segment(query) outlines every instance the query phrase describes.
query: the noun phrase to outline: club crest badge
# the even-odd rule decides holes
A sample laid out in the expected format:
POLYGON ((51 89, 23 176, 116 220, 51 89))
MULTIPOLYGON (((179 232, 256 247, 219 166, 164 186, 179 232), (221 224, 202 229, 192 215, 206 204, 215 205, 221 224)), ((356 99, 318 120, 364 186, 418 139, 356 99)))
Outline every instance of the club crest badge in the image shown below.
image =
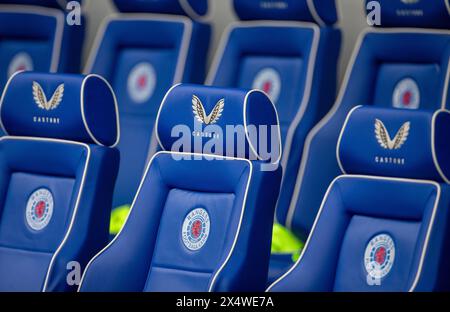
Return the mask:
POLYGON ((54 205, 53 195, 48 189, 42 188, 32 193, 28 200, 26 208, 26 220, 30 228, 37 231, 43 230, 49 223, 52 217, 54 205))
POLYGON ((37 106, 41 109, 48 111, 56 109, 61 103, 64 95, 64 84, 60 84, 56 89, 53 94, 50 100, 48 100, 40 84, 34 81, 32 87, 33 98, 37 106))
POLYGON ((395 245, 393 240, 391 236, 387 234, 381 234, 372 238, 369 242, 366 247, 364 258, 365 268, 369 276, 375 279, 381 279, 389 274, 393 266, 395 259, 395 245))
POLYGON ((141 104, 147 102, 153 94, 156 86, 156 72, 154 68, 151 64, 146 62, 143 62, 138 64, 131 70, 128 78, 127 87, 129 96, 134 103, 141 104))
POLYGON ((395 108, 412 109, 418 109, 420 105, 420 92, 419 88, 417 84, 412 78, 407 78, 400 81, 396 86, 394 90, 393 97, 393 105, 395 108))
POLYGON ((266 93, 274 104, 278 101, 281 90, 281 79, 279 73, 275 70, 271 68, 265 68, 258 72, 258 73, 255 77, 252 88, 260 90, 266 93))
POLYGON ((19 71, 31 71, 35 68, 34 67, 33 61, 29 54, 28 54, 24 52, 20 52, 13 57, 8 68, 8 77, 10 77, 15 73, 19 71))
POLYGON ((204 123, 206 125, 214 124, 219 120, 222 115, 224 108, 225 104, 225 100, 223 99, 219 100, 209 115, 207 115, 204 107, 200 99, 195 95, 194 94, 192 100, 192 104, 193 112, 195 117, 200 123, 204 123))
POLYGON ((205 244, 209 236, 210 228, 210 220, 208 212, 202 208, 196 208, 190 212, 186 217, 183 223, 182 228, 182 239, 185 246, 190 250, 195 251, 201 249, 205 244))
POLYGON ((407 140, 409 135, 410 127, 410 122, 405 122, 398 131, 394 138, 391 139, 390 135, 382 121, 376 118, 375 123, 375 135, 378 142, 382 148, 392 150, 396 150, 401 148, 407 140))

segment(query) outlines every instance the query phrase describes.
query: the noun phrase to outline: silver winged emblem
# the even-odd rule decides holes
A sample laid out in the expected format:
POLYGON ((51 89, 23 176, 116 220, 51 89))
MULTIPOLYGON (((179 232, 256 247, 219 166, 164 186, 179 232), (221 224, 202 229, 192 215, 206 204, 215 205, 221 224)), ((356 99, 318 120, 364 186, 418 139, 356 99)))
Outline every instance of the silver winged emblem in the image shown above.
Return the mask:
POLYGON ((407 139, 409 135, 410 127, 410 122, 405 122, 398 131, 394 138, 391 139, 390 135, 382 121, 376 118, 375 123, 375 132, 376 138, 379 144, 385 149, 393 150, 400 149, 407 139))
POLYGON ((40 84, 34 81, 32 87, 34 100, 38 107, 47 111, 56 109, 60 104, 63 98, 64 94, 64 84, 62 84, 58 86, 50 100, 48 101, 46 96, 40 84))
POLYGON ((192 100, 192 104, 193 112, 195 117, 198 121, 207 125, 216 123, 222 115, 223 109, 224 111, 225 100, 223 99, 219 100, 209 115, 206 115, 205 109, 200 99, 195 95, 194 94, 192 100))

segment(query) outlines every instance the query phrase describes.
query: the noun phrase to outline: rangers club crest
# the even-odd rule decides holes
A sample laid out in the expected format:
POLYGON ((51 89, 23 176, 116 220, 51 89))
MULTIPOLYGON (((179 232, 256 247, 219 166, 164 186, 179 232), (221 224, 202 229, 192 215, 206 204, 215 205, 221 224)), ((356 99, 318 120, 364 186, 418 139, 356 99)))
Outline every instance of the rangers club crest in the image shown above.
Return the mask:
POLYGON ((381 279, 387 275, 388 275, 391 270, 394 263, 395 257, 395 245, 393 240, 391 236, 387 234, 380 234, 371 239, 366 248, 364 258, 365 268, 369 276, 375 279, 381 279))
POLYGON ((147 102, 152 96, 156 86, 156 73, 154 67, 150 63, 144 62, 136 65, 131 71, 128 78, 127 89, 128 87, 128 93, 130 97, 135 103, 140 104, 147 102))
POLYGON ((29 54, 28 54, 24 52, 20 52, 13 57, 10 63, 8 70, 8 77, 12 76, 15 73, 19 71, 31 71, 35 68, 34 67, 32 59, 29 54))
POLYGON ((27 203, 26 212, 26 220, 29 226, 34 230, 39 231, 44 229, 49 223, 51 219, 53 212, 54 205, 53 196, 51 192, 48 189, 42 188, 35 191, 29 198, 27 203))
POLYGON ((402 80, 396 85, 393 96, 393 105, 395 108, 412 109, 418 109, 420 105, 420 93, 419 88, 417 84, 412 78, 407 78, 402 80))
POLYGON ((182 230, 182 239, 185 246, 190 250, 194 251, 198 250, 202 248, 206 242, 208 238, 210 229, 210 220, 208 212, 202 208, 196 208, 190 212, 186 217, 183 223, 182 230))
POLYGON ((252 89, 257 89, 265 92, 269 97, 273 103, 277 102, 280 94, 281 88, 281 79, 279 73, 275 70, 271 68, 265 68, 258 72, 254 80, 252 89))

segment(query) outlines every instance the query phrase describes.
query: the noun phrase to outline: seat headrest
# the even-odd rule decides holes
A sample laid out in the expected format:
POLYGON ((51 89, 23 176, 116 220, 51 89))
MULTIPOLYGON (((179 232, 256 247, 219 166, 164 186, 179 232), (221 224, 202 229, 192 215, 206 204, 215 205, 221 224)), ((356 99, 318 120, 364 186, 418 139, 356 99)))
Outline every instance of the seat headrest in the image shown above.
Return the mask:
MULTIPOLYGON (((380 8, 381 27, 409 27, 450 29, 450 5, 449 0, 377 0, 380 8)), ((375 9, 369 5, 367 8, 368 15, 375 9)), ((366 0, 368 5, 372 0, 366 0)))
POLYGON ((93 143, 104 146, 115 146, 118 142, 120 134, 118 111, 116 97, 109 83, 103 77, 96 75, 81 76, 83 75, 55 74, 24 72, 18 72, 10 78, 3 92, 0 102, 0 123, 5 133, 12 136, 27 136, 62 139, 87 143, 93 143))
POLYGON ((241 20, 281 20, 300 21, 313 22, 322 26, 335 24, 338 19, 335 0, 257 0, 234 0, 234 4, 235 12, 241 20))
POLYGON ((243 158, 254 160, 260 160, 277 164, 281 156, 281 144, 279 123, 276 109, 266 94, 261 91, 253 90, 230 89, 192 85, 176 85, 169 90, 162 103, 157 117, 156 126, 157 137, 160 145, 163 150, 243 158))
MULTIPOLYGON (((57 8, 65 10, 67 5, 71 0, 0 0, 0 4, 9 4, 28 5, 32 5, 48 7, 53 8, 57 8)), ((82 0, 77 0, 77 2, 82 3, 82 0)))
POLYGON ((450 131, 450 111, 444 110, 439 110, 435 112, 414 110, 392 109, 359 106, 353 109, 349 114, 340 135, 337 147, 337 158, 342 171, 349 174, 362 174, 367 175, 430 180, 440 182, 450 183, 450 144, 448 138, 450 131))
POLYGON ((153 13, 166 14, 185 15, 191 17, 192 19, 199 20, 203 19, 208 13, 208 0, 113 0, 118 10, 125 13, 153 13))

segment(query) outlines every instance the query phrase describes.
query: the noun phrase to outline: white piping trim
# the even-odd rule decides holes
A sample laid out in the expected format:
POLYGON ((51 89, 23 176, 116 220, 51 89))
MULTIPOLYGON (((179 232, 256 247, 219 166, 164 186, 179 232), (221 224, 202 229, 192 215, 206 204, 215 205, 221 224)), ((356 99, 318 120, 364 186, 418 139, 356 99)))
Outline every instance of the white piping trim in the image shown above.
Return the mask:
POLYGON ((18 137, 1 137, 0 141, 8 140, 29 141, 36 141, 51 142, 56 143, 77 145, 85 148, 87 152, 87 155, 78 193, 75 204, 72 214, 69 226, 64 237, 62 241, 54 253, 49 264, 46 275, 43 287, 41 292, 46 292, 47 290, 49 280, 51 271, 55 262, 56 258, 65 244, 72 230, 73 226, 78 210, 81 197, 84 187, 86 175, 90 162, 91 150, 88 144, 81 143, 77 142, 58 139, 39 138, 33 137, 18 137))
POLYGON ((439 114, 444 113, 450 114, 449 110, 442 109, 437 111, 433 114, 432 120, 431 133, 431 149, 433 161, 436 169, 441 177, 444 181, 445 183, 450 184, 450 180, 444 173, 438 161, 437 156, 435 144, 435 135, 436 119, 439 114))
POLYGON ((181 82, 183 77, 189 49, 189 44, 192 37, 192 31, 193 25, 191 20, 184 16, 177 16, 157 14, 141 13, 123 14, 117 13, 106 17, 102 23, 94 41, 93 47, 87 61, 83 72, 87 74, 91 73, 97 57, 99 57, 98 53, 105 36, 106 31, 108 28, 110 23, 117 21, 133 21, 156 22, 177 22, 184 25, 184 29, 178 57, 177 64, 174 76, 173 83, 174 84, 181 82))
POLYGON ((429 240, 434 222, 437 209, 441 194, 441 188, 439 184, 433 181, 408 179, 401 178, 381 177, 361 175, 346 175, 336 177, 329 186, 321 204, 319 211, 315 220, 310 234, 300 257, 294 265, 289 270, 266 289, 266 292, 271 291, 274 286, 280 282, 287 276, 293 272, 300 263, 306 253, 315 230, 330 192, 336 182, 343 178, 363 178, 375 180, 388 181, 394 181, 406 183, 428 184, 436 187, 437 192, 432 214, 425 239, 419 264, 414 281, 409 291, 410 292, 414 291, 422 273, 423 265, 428 247, 429 240))
POLYGON ((349 113, 347 115, 339 136, 336 148, 336 156, 338 164, 340 169, 343 174, 346 174, 346 172, 342 164, 340 157, 340 147, 342 138, 347 126, 349 120, 354 111, 364 106, 360 105, 358 105, 351 109, 349 113))
POLYGON ((215 1, 208 1, 207 6, 208 4, 208 10, 206 14, 205 15, 201 15, 199 14, 193 9, 188 0, 178 0, 180 5, 187 15, 191 18, 197 21, 206 23, 212 21, 215 3, 215 1))
POLYGON ((449 15, 450 15, 450 1, 449 0, 445 0, 446 7, 449 15))
POLYGON ((249 96, 253 93, 261 93, 265 95, 271 104, 275 113, 277 122, 278 129, 279 151, 279 155, 277 160, 272 164, 277 164, 279 163, 282 156, 282 151, 281 132, 279 119, 277 110, 274 104, 270 99, 270 98, 265 92, 255 89, 248 91, 247 93, 244 100, 243 111, 243 119, 245 136, 246 136, 250 148, 258 160, 263 160, 257 152, 250 139, 248 129, 247 118, 246 113, 248 101, 249 96))
POLYGON ((80 99, 80 107, 83 123, 87 132, 92 140, 97 144, 101 146, 106 146, 98 141, 91 131, 86 119, 85 114, 84 105, 85 107, 84 98, 84 91, 86 82, 91 78, 97 78, 104 82, 109 89, 113 98, 114 102, 115 111, 116 119, 116 141, 109 147, 113 148, 116 147, 120 140, 120 124, 118 106, 117 99, 115 94, 111 86, 107 80, 103 77, 99 75, 94 74, 90 74, 85 77, 82 82, 81 88, 80 99))
MULTIPOLYGON (((143 186, 147 178, 150 169, 153 162, 156 157, 163 154, 173 155, 200 156, 204 158, 210 157, 215 158, 219 160, 227 160, 242 161, 247 162, 250 166, 250 171, 247 186, 244 197, 240 220, 236 233, 236 237, 231 250, 232 251, 237 240, 239 233, 246 204, 247 195, 250 183, 252 176, 253 168, 253 164, 249 160, 245 159, 213 155, 207 155, 195 153, 168 152, 164 151, 161 151, 153 155, 151 159, 147 165, 146 169, 134 198, 128 215, 121 229, 117 235, 113 239, 113 240, 92 258, 87 264, 81 279, 80 284, 77 291, 80 292, 82 286, 86 275, 89 269, 89 268, 96 259, 114 244, 115 241, 117 240, 124 230, 132 213, 143 186)), ((227 263, 229 256, 222 266, 222 267, 227 263)), ((217 275, 220 270, 215 274, 217 275)))
POLYGON ((286 168, 295 133, 295 131, 303 118, 308 106, 312 90, 312 83, 314 76, 314 72, 320 38, 320 29, 316 24, 307 22, 291 22, 257 21, 255 22, 251 21, 249 22, 237 22, 229 25, 224 33, 212 65, 206 81, 206 85, 212 85, 216 76, 217 76, 221 61, 223 58, 232 31, 237 28, 275 27, 307 28, 313 30, 313 39, 309 56, 308 66, 306 74, 306 80, 303 94, 299 109, 289 127, 285 142, 284 150, 282 154, 282 166, 286 168))
POLYGON ((5 97, 10 84, 15 77, 16 76, 25 71, 17 71, 9 78, 3 90, 3 92, 0 101, 0 126, 3 132, 7 135, 9 135, 5 127, 4 126, 2 119, 2 109, 4 100, 4 96, 5 97))
POLYGON ((307 0, 306 2, 311 15, 316 22, 318 24, 322 27, 326 26, 326 24, 320 16, 317 11, 313 0, 307 0))
POLYGON ((357 56, 358 56, 363 42, 368 33, 417 33, 450 35, 450 30, 438 30, 414 28, 394 28, 388 29, 370 28, 366 28, 360 34, 356 44, 344 77, 343 83, 341 87, 336 101, 332 108, 326 115, 310 132, 306 138, 300 167, 295 185, 294 191, 291 200, 286 219, 286 227, 292 230, 292 222, 299 196, 308 159, 311 142, 319 131, 332 119, 342 104, 343 98, 347 91, 351 73, 353 72, 353 68, 355 64, 357 56))
POLYGON ((57 9, 51 8, 45 8, 37 6, 29 5, 0 5, 0 13, 11 13, 32 14, 41 15, 45 16, 52 17, 56 20, 56 24, 55 31, 53 38, 53 46, 51 58, 51 63, 49 71, 54 73, 58 71, 63 37, 65 18, 64 13, 57 9))
POLYGON ((446 78, 444 84, 443 92, 442 97, 442 103, 441 108, 444 109, 446 108, 446 103, 448 95, 448 90, 450 82, 450 58, 449 56, 449 61, 447 67, 447 71, 446 78))
MULTIPOLYGON (((160 114, 164 105, 166 102, 167 98, 172 91, 177 87, 183 85, 180 83, 173 85, 166 93, 159 107, 157 116, 155 121, 154 130, 155 135, 159 146, 164 152, 166 150, 160 140, 158 127, 159 125, 160 114)), ((155 151, 158 147, 156 145, 155 151)))

